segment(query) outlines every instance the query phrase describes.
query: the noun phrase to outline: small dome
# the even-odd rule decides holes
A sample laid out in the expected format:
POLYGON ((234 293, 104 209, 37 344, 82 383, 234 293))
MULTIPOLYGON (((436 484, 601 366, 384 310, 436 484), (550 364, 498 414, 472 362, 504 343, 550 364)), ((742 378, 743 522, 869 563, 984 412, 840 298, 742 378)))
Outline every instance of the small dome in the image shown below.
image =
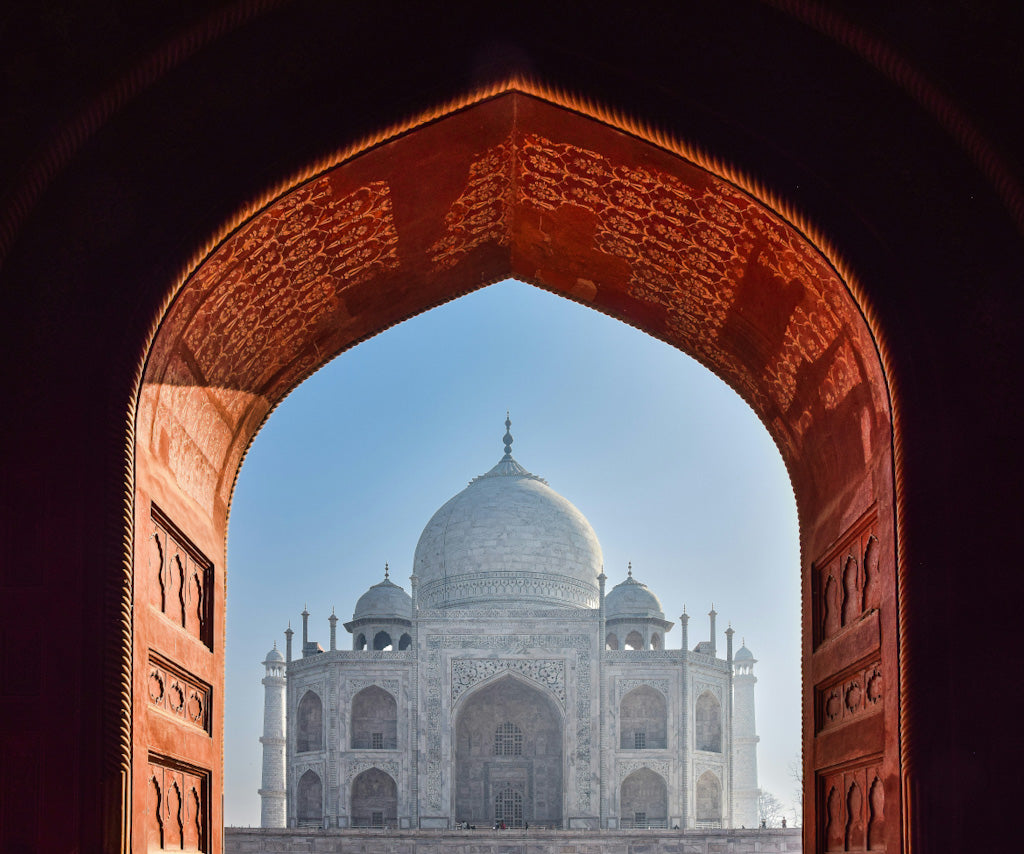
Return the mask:
POLYGON ((662 606, 656 595, 644 584, 632 577, 631 566, 627 579, 614 587, 606 596, 606 619, 623 618, 655 618, 664 621, 664 614, 662 606))
POLYGON ((412 604, 411 597, 399 586, 389 580, 387 566, 385 572, 385 580, 369 588, 358 600, 353 613, 353 621, 365 618, 398 618, 411 621, 412 613, 412 604))
POLYGON ((266 655, 264 663, 283 663, 285 660, 282 654, 278 650, 275 643, 274 647, 266 655))
POLYGON ((737 651, 734 657, 734 661, 749 661, 754 662, 756 660, 750 650, 744 645, 737 651))

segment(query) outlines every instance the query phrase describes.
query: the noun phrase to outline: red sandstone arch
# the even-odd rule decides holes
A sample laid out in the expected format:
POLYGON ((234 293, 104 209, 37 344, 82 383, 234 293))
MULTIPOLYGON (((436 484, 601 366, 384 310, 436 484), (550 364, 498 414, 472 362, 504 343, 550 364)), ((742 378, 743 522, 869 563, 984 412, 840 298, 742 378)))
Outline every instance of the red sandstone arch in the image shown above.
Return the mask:
MULTIPOLYGON (((884 833, 894 851, 900 843, 900 779, 893 422, 884 367, 873 333, 838 264, 750 185, 670 139, 553 97, 509 91, 474 99, 321 164, 234 221, 183 281, 153 341, 139 398, 135 439, 135 564, 145 568, 153 550, 147 544, 157 522, 179 539, 178 548, 212 564, 212 582, 204 596, 213 619, 207 644, 143 603, 134 609, 133 789, 140 799, 163 755, 175 755, 207 775, 214 851, 219 847, 222 727, 187 733, 150 709, 143 666, 157 651, 174 653, 174 666, 222 693, 225 535, 232 487, 249 443, 274 406, 297 384, 333 356, 395 323, 506 276, 519 278, 618 318, 691 354, 731 385, 753 408, 774 438, 790 472, 799 512, 802 559, 806 842, 822 839, 823 794, 855 775, 880 780, 890 807, 884 833), (824 591, 842 583, 844 558, 854 554, 862 566, 871 549, 871 585, 846 597, 863 606, 840 621, 826 620, 824 591)), ((152 573, 137 572, 134 603, 160 601, 152 573)), ((132 833, 143 844, 141 822, 132 833)))

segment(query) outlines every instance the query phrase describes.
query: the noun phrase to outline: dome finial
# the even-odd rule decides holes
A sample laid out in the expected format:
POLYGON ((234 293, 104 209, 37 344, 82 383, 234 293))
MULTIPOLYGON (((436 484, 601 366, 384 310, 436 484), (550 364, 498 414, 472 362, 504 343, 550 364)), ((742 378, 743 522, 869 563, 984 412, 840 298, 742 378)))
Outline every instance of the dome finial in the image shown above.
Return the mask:
POLYGON ((505 459, 511 459, 511 446, 513 442, 513 438, 510 432, 511 423, 509 411, 507 409, 506 416, 506 422, 505 420, 506 431, 503 438, 504 446, 505 459))
POLYGON ((385 581, 389 580, 389 565, 387 561, 385 564, 385 581))
POLYGON ((632 578, 632 569, 631 560, 628 564, 628 578, 632 578))

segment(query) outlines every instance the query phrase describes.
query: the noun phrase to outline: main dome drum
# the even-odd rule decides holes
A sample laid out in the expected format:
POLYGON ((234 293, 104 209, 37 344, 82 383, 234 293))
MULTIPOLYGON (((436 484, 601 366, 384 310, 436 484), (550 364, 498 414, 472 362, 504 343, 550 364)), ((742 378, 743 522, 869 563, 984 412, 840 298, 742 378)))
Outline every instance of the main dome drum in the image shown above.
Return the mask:
POLYGON ((505 454, 495 466, 443 505, 428 522, 416 546, 413 569, 418 579, 420 608, 472 607, 476 608, 507 607, 516 603, 557 607, 597 608, 599 603, 598 575, 602 572, 603 556, 598 538, 583 514, 542 479, 525 470, 511 455, 510 421, 506 419, 505 454))

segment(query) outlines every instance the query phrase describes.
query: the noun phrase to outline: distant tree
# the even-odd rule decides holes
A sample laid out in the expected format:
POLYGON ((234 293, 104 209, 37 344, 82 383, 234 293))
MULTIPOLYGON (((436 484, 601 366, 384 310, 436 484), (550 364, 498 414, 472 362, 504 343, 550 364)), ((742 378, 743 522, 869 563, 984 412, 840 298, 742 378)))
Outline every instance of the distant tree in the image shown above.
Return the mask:
POLYGON ((792 806, 793 819, 793 826, 797 827, 802 826, 803 812, 803 769, 801 756, 797 755, 790 764, 789 768, 790 774, 796 784, 794 792, 794 798, 792 806))
POLYGON ((782 819, 785 814, 785 809, 783 803, 771 793, 765 790, 761 790, 759 796, 759 820, 763 822, 766 827, 781 827, 781 823, 782 819))

